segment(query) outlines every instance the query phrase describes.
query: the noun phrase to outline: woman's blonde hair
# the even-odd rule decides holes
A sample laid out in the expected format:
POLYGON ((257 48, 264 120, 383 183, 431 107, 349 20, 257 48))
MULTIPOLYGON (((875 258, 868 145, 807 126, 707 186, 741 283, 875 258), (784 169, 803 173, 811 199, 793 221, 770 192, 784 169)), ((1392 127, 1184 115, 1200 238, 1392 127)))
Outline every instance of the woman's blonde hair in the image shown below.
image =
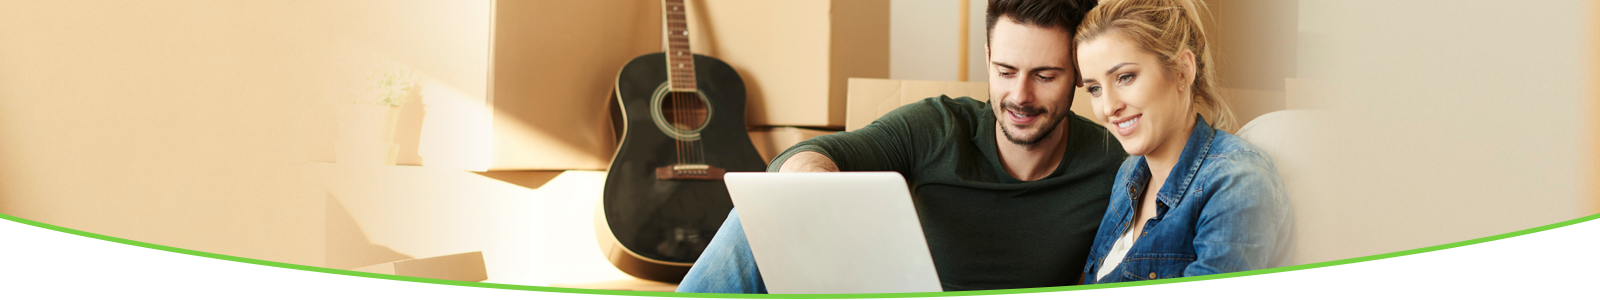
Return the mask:
POLYGON ((1189 90, 1193 100, 1190 108, 1205 115, 1210 121, 1212 127, 1230 132, 1236 122, 1229 106, 1219 95, 1213 57, 1202 26, 1200 15, 1205 5, 1195 0, 1108 0, 1101 3, 1089 12, 1076 31, 1075 40, 1081 45, 1099 38, 1115 34, 1145 51, 1157 56, 1163 68, 1171 74, 1183 74, 1180 63, 1182 53, 1186 50, 1193 54, 1195 61, 1195 78, 1189 90))

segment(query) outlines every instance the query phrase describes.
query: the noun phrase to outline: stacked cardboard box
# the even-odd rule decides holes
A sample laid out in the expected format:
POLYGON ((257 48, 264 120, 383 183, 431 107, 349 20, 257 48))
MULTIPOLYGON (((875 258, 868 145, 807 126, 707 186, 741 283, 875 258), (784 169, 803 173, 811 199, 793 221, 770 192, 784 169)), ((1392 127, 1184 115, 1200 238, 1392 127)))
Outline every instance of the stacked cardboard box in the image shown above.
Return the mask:
MULTIPOLYGON (((488 142, 461 146, 482 148, 448 154, 488 157, 472 170, 605 169, 614 153, 615 141, 607 112, 609 97, 620 66, 638 55, 661 51, 661 2, 656 0, 608 0, 604 1, 496 1, 492 13, 489 92, 484 111, 476 112, 487 126, 488 142)), ((692 51, 724 60, 740 72, 748 90, 746 120, 751 127, 792 126, 839 129, 844 127, 846 77, 886 77, 888 72, 888 0, 772 1, 707 0, 687 1, 692 51)))
POLYGON ((393 275, 476 282, 488 279, 483 258, 482 252, 470 252, 457 254, 433 257, 401 260, 352 269, 354 271, 393 275))

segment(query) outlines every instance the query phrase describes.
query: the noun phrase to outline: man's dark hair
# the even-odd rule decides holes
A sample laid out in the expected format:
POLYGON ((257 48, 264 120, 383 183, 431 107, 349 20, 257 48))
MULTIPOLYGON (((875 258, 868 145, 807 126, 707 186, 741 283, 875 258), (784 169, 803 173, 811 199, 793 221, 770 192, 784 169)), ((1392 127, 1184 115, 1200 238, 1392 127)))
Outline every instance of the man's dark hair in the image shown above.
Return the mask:
MULTIPOLYGON (((1000 17, 1005 16, 1020 24, 1048 28, 1059 28, 1071 34, 1075 32, 1077 27, 1093 7, 1097 5, 1098 0, 989 0, 986 16, 986 36, 992 37, 993 29, 1000 17)), ((992 41, 991 37, 985 41, 992 41)))

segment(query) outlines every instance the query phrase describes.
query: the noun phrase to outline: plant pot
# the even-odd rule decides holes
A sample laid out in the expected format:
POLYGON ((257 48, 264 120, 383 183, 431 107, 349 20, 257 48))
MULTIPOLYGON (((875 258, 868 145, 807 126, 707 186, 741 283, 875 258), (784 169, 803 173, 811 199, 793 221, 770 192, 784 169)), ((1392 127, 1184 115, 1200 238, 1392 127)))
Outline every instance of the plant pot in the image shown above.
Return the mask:
POLYGON ((339 138, 336 144, 336 161, 341 164, 364 165, 395 165, 398 149, 394 142, 394 134, 399 115, 399 108, 385 105, 342 103, 336 106, 336 116, 339 128, 339 138))

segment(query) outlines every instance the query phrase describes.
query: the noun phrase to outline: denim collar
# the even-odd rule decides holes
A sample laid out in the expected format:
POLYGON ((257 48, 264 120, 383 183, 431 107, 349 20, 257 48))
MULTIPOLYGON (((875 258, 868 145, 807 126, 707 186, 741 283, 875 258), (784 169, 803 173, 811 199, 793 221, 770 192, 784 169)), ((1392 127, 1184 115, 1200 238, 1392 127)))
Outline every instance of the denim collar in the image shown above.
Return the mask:
MULTIPOLYGON (((1164 185, 1157 195, 1157 200, 1169 207, 1175 207, 1179 205, 1193 181, 1195 175, 1209 152, 1216 131, 1209 126, 1203 117, 1197 114, 1195 124, 1178 160, 1169 174, 1164 185)), ((1152 174, 1145 156, 1138 156, 1138 167, 1123 180, 1127 181, 1130 198, 1140 194, 1139 190, 1148 186, 1148 180, 1152 174)))

